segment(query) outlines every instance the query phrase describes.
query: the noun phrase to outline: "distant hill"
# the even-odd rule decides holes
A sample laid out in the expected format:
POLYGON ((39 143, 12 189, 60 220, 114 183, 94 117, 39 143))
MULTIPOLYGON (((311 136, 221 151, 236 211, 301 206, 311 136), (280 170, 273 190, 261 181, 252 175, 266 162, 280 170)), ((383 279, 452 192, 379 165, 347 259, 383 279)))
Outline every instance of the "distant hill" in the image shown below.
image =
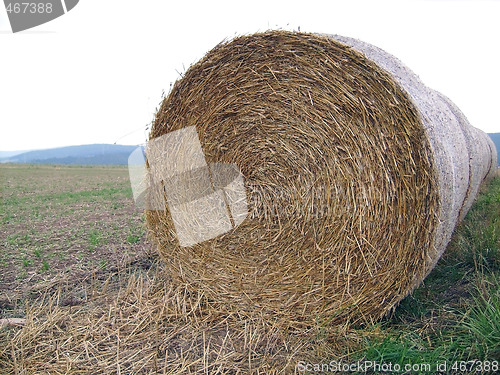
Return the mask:
POLYGON ((498 156, 498 162, 500 166, 500 133, 488 133, 489 137, 492 139, 495 144, 497 150, 498 156))
POLYGON ((29 151, 31 150, 23 150, 21 151, 0 151, 0 161, 3 159, 9 158, 19 154, 24 153, 29 151))
POLYGON ((73 164, 96 165, 126 165, 128 162, 128 157, 132 151, 138 146, 129 146, 109 144, 92 144, 88 145, 72 146, 42 150, 37 150, 22 153, 2 159, 2 162, 19 163, 50 164, 73 164))
MULTIPOLYGON (((89 145, 72 146, 42 150, 38 150, 26 152, 19 151, 15 152, 0 151, 0 162, 46 164, 71 164, 94 165, 124 165, 128 164, 128 158, 131 152, 135 150, 138 146, 130 146, 110 144, 93 144, 89 145)), ((498 154, 499 166, 500 164, 500 133, 487 133, 495 144, 498 154)))

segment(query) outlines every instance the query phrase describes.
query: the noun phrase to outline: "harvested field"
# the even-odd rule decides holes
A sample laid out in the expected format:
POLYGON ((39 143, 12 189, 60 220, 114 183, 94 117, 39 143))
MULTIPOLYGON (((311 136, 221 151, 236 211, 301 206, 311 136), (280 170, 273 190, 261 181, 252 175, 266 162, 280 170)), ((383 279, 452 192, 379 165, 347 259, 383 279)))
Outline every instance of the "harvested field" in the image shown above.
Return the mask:
MULTIPOLYGON (((43 165, 2 165, 0 169, 1 193, 0 213, 2 248, 0 263, 2 270, 0 281, 0 306, 8 310, 22 307, 25 298, 35 295, 48 286, 67 280, 69 290, 81 283, 82 279, 88 279, 93 272, 116 268, 140 258, 151 249, 145 241, 142 213, 136 210, 130 198, 131 194, 127 169, 123 167, 86 167, 43 165)), ((77 304, 86 300, 79 290, 73 290, 73 294, 65 296, 67 304, 77 304)))
MULTIPOLYGON (((333 361, 348 363, 367 360, 400 365, 430 363, 434 374, 437 361, 495 360, 500 352, 498 345, 488 339, 495 330, 495 305, 498 309, 500 228, 500 179, 496 179, 483 188, 478 200, 457 230, 448 250, 422 286, 402 302, 394 314, 377 324, 365 326, 347 325, 325 326, 318 324, 306 330, 282 330, 271 321, 257 318, 249 319, 236 311, 229 313, 203 293, 192 293, 171 283, 164 263, 139 231, 143 224, 140 213, 133 211, 126 169, 104 168, 2 165, 0 169, 2 198, 1 297, 0 318, 25 319, 24 326, 0 326, 0 374, 178 374, 201 373, 236 374, 273 374, 306 373, 305 366, 333 361), (84 228, 79 236, 66 236, 63 243, 67 253, 76 248, 83 256, 70 257, 73 274, 51 262, 48 271, 43 270, 43 261, 35 260, 22 282, 6 283, 3 275, 11 275, 10 267, 15 266, 22 277, 23 259, 15 260, 20 248, 33 249, 38 243, 9 244, 8 237, 23 228, 23 221, 37 228, 45 219, 72 223, 73 229, 84 228), (81 218, 93 214, 102 218, 100 236, 108 241, 99 242, 93 253, 88 249, 93 243, 87 233, 87 221, 81 218), (99 255, 107 257, 107 267, 100 267, 100 261, 90 265, 86 260, 99 255), (137 225, 139 241, 130 233, 130 216, 137 225), (71 190, 71 180, 80 192, 68 200, 67 195, 71 190), (107 245, 119 247, 121 257, 106 249, 107 245), (111 185, 117 189, 116 195, 109 195, 111 185), (49 194, 50 209, 44 209, 49 194), (90 213, 76 207, 89 207, 90 213), (485 327, 483 332, 473 327, 485 327)), ((38 244, 43 256, 52 252, 51 240, 38 244)), ((60 238, 53 232, 53 242, 60 238)))

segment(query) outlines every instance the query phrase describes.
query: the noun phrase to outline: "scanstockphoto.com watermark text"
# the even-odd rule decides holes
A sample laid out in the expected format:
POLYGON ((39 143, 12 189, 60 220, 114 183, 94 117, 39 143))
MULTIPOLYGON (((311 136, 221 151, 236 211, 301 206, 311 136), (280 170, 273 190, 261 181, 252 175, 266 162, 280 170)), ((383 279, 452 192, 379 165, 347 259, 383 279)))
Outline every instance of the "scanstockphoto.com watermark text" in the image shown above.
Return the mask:
POLYGON ((481 361, 477 360, 461 361, 438 361, 435 363, 409 363, 403 364, 387 362, 369 361, 358 361, 350 363, 339 360, 331 360, 333 361, 322 363, 313 363, 305 361, 298 361, 296 365, 296 369, 298 373, 450 373, 497 373, 499 369, 499 361, 481 361))
POLYGON ((33 28, 53 20, 64 15, 71 10, 78 4, 79 0, 4 0, 5 10, 7 14, 12 31, 14 33, 33 28))

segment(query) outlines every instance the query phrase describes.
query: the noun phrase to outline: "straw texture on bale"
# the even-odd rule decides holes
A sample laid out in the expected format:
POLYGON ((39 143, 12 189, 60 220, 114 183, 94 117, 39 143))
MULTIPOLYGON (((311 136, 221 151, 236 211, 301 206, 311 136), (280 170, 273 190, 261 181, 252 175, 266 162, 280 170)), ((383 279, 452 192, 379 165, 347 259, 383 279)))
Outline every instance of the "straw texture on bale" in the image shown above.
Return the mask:
POLYGON ((435 264, 444 250, 459 217, 464 215, 490 167, 491 157, 472 137, 486 141, 484 134, 470 126, 463 115, 444 97, 423 85, 415 75, 389 54, 365 43, 342 37, 280 31, 272 31, 237 38, 217 46, 185 73, 162 103, 151 130, 150 139, 190 126, 195 126, 207 163, 235 163, 244 178, 249 213, 245 220, 229 232, 196 245, 180 247, 169 209, 146 212, 147 223, 174 282, 204 293, 212 300, 242 313, 281 316, 289 326, 307 325, 319 321, 368 321, 380 318, 418 285, 435 264))

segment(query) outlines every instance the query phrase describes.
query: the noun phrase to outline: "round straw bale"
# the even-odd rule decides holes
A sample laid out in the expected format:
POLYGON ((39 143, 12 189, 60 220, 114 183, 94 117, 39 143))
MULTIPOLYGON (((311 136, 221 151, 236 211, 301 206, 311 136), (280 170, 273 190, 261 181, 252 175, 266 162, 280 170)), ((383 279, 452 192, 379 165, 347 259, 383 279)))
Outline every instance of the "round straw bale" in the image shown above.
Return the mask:
POLYGON ((434 265, 448 243, 469 188, 469 158, 465 136, 451 108, 394 57, 365 43, 346 38, 280 31, 271 31, 237 38, 217 46, 184 74, 161 104, 150 133, 151 141, 179 129, 195 127, 207 164, 235 164, 243 177, 248 207, 247 217, 232 229, 211 239, 187 246, 180 243, 168 204, 164 210, 146 211, 147 224, 175 282, 206 293, 214 301, 245 313, 281 316, 292 327, 321 321, 367 321, 381 317, 417 286, 434 265))

